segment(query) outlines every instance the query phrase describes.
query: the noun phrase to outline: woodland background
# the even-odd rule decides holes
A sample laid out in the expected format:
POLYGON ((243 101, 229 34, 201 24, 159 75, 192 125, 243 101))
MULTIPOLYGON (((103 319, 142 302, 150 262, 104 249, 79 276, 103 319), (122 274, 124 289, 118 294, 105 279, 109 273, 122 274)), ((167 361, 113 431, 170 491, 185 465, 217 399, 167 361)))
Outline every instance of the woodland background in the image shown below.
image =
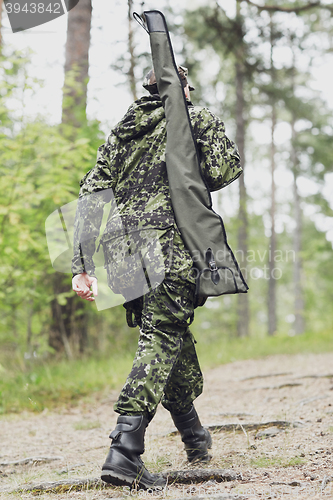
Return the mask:
POLYGON ((158 8, 166 14, 178 63, 189 68, 189 80, 196 90, 192 95, 194 104, 208 107, 225 121, 228 136, 236 142, 241 153, 244 176, 214 196, 215 209, 224 219, 229 241, 250 287, 249 294, 211 299, 197 311, 193 330, 205 361, 216 363, 242 356, 303 349, 333 350, 333 268, 332 264, 333 216, 333 120, 330 105, 313 82, 317 67, 324 62, 332 62, 333 5, 330 1, 233 0, 232 14, 223 1, 189 2, 184 4, 162 0, 157 5, 133 1, 108 3, 102 6, 121 28, 117 41, 109 42, 110 25, 105 22, 94 0, 83 0, 69 13, 61 91, 63 96, 58 120, 50 120, 47 106, 37 104, 44 82, 33 75, 30 50, 17 50, 11 42, 8 19, 1 0, 2 24, 0 71, 0 165, 1 187, 0 216, 0 409, 4 412, 22 408, 41 409, 48 397, 54 401, 71 399, 103 386, 99 370, 112 366, 109 382, 116 384, 119 356, 125 359, 126 371, 135 348, 138 332, 127 327, 122 306, 98 312, 95 306, 80 300, 71 290, 71 274, 56 273, 51 265, 45 235, 45 220, 57 208, 77 198, 80 178, 95 164, 96 150, 133 100, 146 93, 141 86, 143 76, 151 67, 148 36, 132 18, 132 13, 158 8), (100 85, 108 120, 103 122, 86 111, 97 96, 97 91, 90 87, 91 72, 101 74, 100 85), (95 60, 90 41, 97 34, 103 41, 103 56, 95 60), (120 86, 124 97, 115 112, 111 98, 120 86), (33 116, 27 110, 27 102, 33 98, 36 106, 33 116), (111 68, 114 81, 102 81, 106 70, 111 68), (16 387, 23 397, 10 399, 16 387), (57 369, 67 381, 56 382, 57 369))

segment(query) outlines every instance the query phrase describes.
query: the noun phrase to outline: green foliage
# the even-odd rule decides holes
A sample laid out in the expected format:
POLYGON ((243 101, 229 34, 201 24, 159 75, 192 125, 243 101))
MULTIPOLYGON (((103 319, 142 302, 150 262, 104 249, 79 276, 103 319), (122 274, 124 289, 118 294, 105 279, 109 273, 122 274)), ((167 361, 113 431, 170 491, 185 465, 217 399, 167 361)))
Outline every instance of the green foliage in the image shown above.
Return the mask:
POLYGON ((331 309, 329 305, 333 300, 333 289, 332 285, 333 279, 332 256, 332 246, 315 227, 310 221, 306 221, 303 231, 304 245, 304 249, 302 253, 304 264, 305 280, 304 278, 305 301, 306 301, 305 308, 307 323, 312 325, 313 330, 318 333, 324 329, 333 331, 333 318, 331 309))
MULTIPOLYGON (((58 126, 49 126, 41 117, 32 122, 18 119, 10 108, 10 102, 16 101, 16 108, 24 96, 17 94, 16 89, 19 82, 24 78, 27 59, 17 54, 13 54, 9 57, 0 59, 0 73, 3 78, 1 82, 0 107, 2 122, 0 129, 0 171, 2 190, 0 209, 0 298, 1 302, 0 331, 0 344, 6 352, 12 352, 17 349, 30 355, 38 350, 38 356, 49 351, 47 334, 50 324, 50 302, 53 297, 51 282, 53 271, 49 257, 44 227, 46 218, 59 207, 77 198, 79 182, 82 177, 94 164, 97 146, 103 141, 102 136, 95 123, 90 127, 86 124, 70 139, 64 136, 58 126)), ((68 293, 75 294, 71 290, 70 278, 68 284, 68 293)))
MULTIPOLYGON (((44 226, 48 215, 61 206, 73 200, 77 195, 77 185, 82 174, 92 163, 95 153, 86 137, 70 142, 62 137, 56 127, 47 127, 43 121, 25 125, 13 138, 2 138, 0 146, 0 173, 2 181, 3 193, 0 209, 1 217, 0 225, 1 265, 1 283, 0 300, 6 304, 1 319, 5 331, 10 328, 7 322, 16 314, 39 314, 47 307, 52 297, 52 290, 45 286, 50 283, 51 269, 44 226)), ((23 332, 18 331, 17 341, 21 342, 23 332)), ((38 329, 42 328, 42 319, 38 329)))

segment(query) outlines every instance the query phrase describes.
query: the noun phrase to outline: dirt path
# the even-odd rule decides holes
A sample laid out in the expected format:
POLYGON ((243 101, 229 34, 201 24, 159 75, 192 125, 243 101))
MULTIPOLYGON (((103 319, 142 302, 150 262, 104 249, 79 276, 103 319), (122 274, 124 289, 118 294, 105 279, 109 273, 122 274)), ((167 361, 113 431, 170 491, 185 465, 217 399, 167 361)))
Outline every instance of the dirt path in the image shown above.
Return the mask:
MULTIPOLYGON (((275 356, 263 359, 234 362, 209 371, 205 373, 205 391, 196 404, 203 425, 242 424, 239 431, 217 430, 213 432, 213 458, 208 467, 212 469, 231 469, 239 475, 236 481, 218 483, 213 480, 193 485, 171 485, 163 495, 167 498, 207 498, 222 499, 297 498, 302 499, 333 498, 333 353, 317 355, 275 356), (274 426, 249 431, 247 423, 259 423, 285 421, 293 424, 284 429, 274 426)), ((48 481, 98 477, 109 446, 108 434, 115 424, 117 416, 113 413, 112 404, 117 395, 113 393, 109 397, 56 412, 45 411, 41 414, 23 414, 2 417, 0 435, 0 498, 35 498, 32 493, 9 494, 5 492, 29 483, 39 484, 48 481), (30 457, 60 457, 48 463, 17 465, 4 464, 30 457)), ((167 471, 188 469, 182 444, 178 435, 167 435, 174 428, 168 412, 161 407, 148 429, 144 459, 150 471, 167 471)), ((44 493, 38 498, 55 500, 72 499, 102 499, 127 496, 121 489, 112 487, 105 490, 73 491, 59 494, 44 493)), ((136 496, 155 498, 156 494, 140 493, 136 496)))

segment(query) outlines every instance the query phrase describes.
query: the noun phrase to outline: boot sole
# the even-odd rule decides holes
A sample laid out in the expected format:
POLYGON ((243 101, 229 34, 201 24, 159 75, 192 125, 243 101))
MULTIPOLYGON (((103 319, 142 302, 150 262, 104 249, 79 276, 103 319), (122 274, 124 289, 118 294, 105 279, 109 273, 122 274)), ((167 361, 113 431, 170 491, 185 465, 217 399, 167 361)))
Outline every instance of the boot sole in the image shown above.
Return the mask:
POLYGON ((193 458, 188 458, 188 462, 194 465, 198 463, 203 463, 208 462, 212 459, 212 455, 211 455, 207 453, 207 454, 201 456, 197 456, 193 458))
POLYGON ((152 483, 148 482, 143 478, 138 475, 132 477, 125 473, 120 469, 115 468, 111 469, 102 469, 101 479, 105 482, 117 486, 128 486, 131 488, 152 489, 161 489, 167 484, 161 485, 156 485, 156 482, 152 483))

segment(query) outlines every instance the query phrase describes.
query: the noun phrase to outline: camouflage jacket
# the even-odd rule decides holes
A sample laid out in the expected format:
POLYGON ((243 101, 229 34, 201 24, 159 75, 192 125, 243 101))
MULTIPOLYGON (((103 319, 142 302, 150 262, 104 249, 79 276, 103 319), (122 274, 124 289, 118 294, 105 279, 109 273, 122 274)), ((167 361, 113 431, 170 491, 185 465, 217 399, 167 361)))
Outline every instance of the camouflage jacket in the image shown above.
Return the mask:
MULTIPOLYGON (((104 205, 111 201, 111 207, 106 227, 102 239, 114 237, 124 231, 128 233, 144 229, 163 230, 174 225, 175 221, 169 190, 165 159, 166 133, 166 122, 162 102, 157 95, 143 97, 134 102, 123 118, 111 132, 106 142, 99 148, 96 165, 82 178, 74 230, 74 256, 72 262, 73 275, 85 272, 93 276, 95 268, 92 257, 95 251, 95 243, 100 231, 104 205)), ((197 107, 188 102, 188 109, 198 149, 203 177, 210 191, 218 190, 228 185, 242 173, 239 155, 236 145, 225 135, 224 123, 206 108, 197 107)))

